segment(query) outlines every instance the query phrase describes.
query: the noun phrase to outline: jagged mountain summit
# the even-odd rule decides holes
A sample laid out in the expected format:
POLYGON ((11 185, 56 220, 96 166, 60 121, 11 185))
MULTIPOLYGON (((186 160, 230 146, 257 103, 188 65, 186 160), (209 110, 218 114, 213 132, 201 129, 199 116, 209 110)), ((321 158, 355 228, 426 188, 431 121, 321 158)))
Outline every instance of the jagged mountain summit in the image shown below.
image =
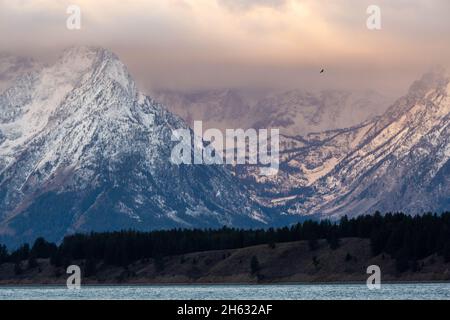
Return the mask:
POLYGON ((328 200, 326 205, 320 206, 320 211, 325 214, 341 215, 346 212, 351 215, 372 213, 376 210, 383 211, 402 211, 412 214, 434 211, 440 212, 450 209, 450 186, 449 182, 450 154, 450 92, 449 77, 441 71, 426 74, 412 85, 407 95, 400 99, 381 117, 369 126, 360 143, 325 177, 317 182, 317 196, 321 199, 325 194, 328 200))
MULTIPOLYGON (((322 217, 339 217, 343 215, 351 215, 369 214, 378 210, 382 212, 399 211, 415 214, 431 211, 441 212, 450 209, 450 130, 450 86, 449 78, 443 70, 428 73, 412 85, 408 93, 397 101, 380 117, 348 129, 331 131, 299 137, 284 137, 281 172, 276 178, 259 180, 258 188, 263 189, 261 201, 269 205, 282 207, 285 211, 295 215, 318 215, 322 217)), ((252 178, 253 172, 248 170, 240 175, 252 178)))
POLYGON ((49 240, 59 241, 66 233, 107 230, 134 229, 143 230, 179 227, 260 226, 268 220, 237 179, 223 166, 200 165, 175 165, 170 162, 171 151, 174 144, 171 140, 172 130, 187 127, 182 120, 139 91, 124 65, 113 53, 101 48, 79 47, 67 49, 56 63, 19 77, 0 97, 0 242, 16 245, 42 235, 49 240))

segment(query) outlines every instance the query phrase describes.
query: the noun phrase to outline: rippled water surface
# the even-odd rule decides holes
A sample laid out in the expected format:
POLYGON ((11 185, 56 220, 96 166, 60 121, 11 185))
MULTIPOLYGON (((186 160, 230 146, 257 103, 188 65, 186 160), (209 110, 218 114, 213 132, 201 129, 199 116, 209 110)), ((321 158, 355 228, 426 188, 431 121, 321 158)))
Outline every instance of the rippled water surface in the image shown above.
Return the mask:
POLYGON ((432 283, 428 284, 384 284, 380 290, 371 291, 364 285, 355 284, 305 285, 175 285, 153 286, 85 286, 78 290, 70 290, 64 287, 0 287, 0 299, 164 299, 267 299, 271 300, 276 299, 382 299, 450 299, 450 283, 432 283))

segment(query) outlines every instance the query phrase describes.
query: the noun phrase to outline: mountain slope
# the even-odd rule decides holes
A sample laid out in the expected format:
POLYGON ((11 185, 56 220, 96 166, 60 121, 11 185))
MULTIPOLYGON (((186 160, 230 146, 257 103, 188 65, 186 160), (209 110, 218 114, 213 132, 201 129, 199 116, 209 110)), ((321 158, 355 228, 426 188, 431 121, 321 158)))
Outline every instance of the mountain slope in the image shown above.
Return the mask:
MULTIPOLYGON (((262 197, 262 202, 280 207, 287 212, 296 215, 319 215, 323 217, 366 214, 376 211, 402 211, 414 214, 429 211, 444 211, 450 208, 449 162, 450 156, 450 91, 449 78, 442 70, 426 74, 412 85, 407 95, 398 100, 380 117, 351 128, 308 135, 304 137, 284 137, 284 149, 282 155, 281 174, 260 186, 268 196, 262 197)), ((251 170, 240 175, 248 177, 254 175, 251 170)))
POLYGON ((319 209, 326 214, 340 214, 347 213, 351 215, 367 213, 376 209, 382 211, 405 211, 411 213, 420 213, 431 210, 437 211, 448 210, 449 206, 448 195, 450 191, 448 176, 448 162, 450 158, 450 133, 449 129, 450 111, 450 93, 449 78, 442 72, 426 74, 423 78, 412 85, 408 94, 396 102, 381 118, 374 122, 371 129, 366 133, 363 143, 347 155, 326 178, 321 179, 317 186, 319 198, 323 193, 332 194, 332 200, 319 209))
POLYGON ((23 77, 0 96, 0 221, 1 240, 14 244, 32 240, 37 236, 44 236, 50 240, 59 241, 64 234, 77 231, 133 229, 154 229, 174 227, 237 225, 242 226, 260 226, 266 219, 257 206, 250 200, 246 190, 223 166, 174 165, 169 161, 172 148, 176 142, 171 142, 172 129, 186 128, 185 123, 139 92, 123 64, 110 51, 83 47, 66 50, 61 58, 53 65, 23 77))

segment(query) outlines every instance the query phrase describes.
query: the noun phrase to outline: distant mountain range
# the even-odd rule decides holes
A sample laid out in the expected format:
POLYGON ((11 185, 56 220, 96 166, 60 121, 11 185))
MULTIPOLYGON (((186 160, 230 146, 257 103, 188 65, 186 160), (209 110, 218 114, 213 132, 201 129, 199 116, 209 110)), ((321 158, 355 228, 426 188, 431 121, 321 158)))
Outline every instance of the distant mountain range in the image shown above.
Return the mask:
POLYGON ((346 128, 353 126, 382 114, 389 106, 391 100, 374 91, 352 92, 337 90, 326 90, 319 92, 310 92, 302 90, 296 90, 284 91, 265 89, 246 90, 242 89, 229 89, 225 90, 202 90, 190 92, 172 91, 155 91, 150 94, 156 100, 166 105, 169 110, 178 115, 191 125, 194 121, 202 120, 206 128, 277 128, 285 135, 305 135, 309 133, 346 128))
POLYGON ((345 214, 351 216, 379 211, 405 211, 412 214, 427 211, 441 211, 450 209, 450 128, 450 83, 445 71, 429 72, 412 85, 408 93, 386 109, 389 100, 374 92, 356 93, 333 91, 310 93, 300 90, 281 93, 253 92, 234 90, 205 91, 193 93, 155 92, 151 98, 139 91, 123 63, 111 52, 102 48, 80 47, 66 50, 54 64, 45 67, 29 59, 0 55, 2 89, 0 93, 0 242, 13 246, 42 236, 51 241, 60 241, 64 235, 75 232, 106 231, 125 229, 147 230, 180 227, 260 227, 278 225, 312 216, 337 218, 345 214), (193 120, 204 120, 206 128, 280 128, 282 133, 280 170, 277 176, 260 176, 257 166, 175 165, 170 162, 171 151, 177 142, 171 141, 172 129, 186 128, 193 120))

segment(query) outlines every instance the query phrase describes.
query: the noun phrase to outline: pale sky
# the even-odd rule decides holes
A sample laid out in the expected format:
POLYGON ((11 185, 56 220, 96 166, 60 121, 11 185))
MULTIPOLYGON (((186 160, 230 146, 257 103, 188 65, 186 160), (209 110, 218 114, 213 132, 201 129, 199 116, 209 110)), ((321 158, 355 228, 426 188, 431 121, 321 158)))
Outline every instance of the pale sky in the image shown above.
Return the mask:
POLYGON ((240 87, 263 87, 317 89, 331 88, 356 90, 372 89, 389 94, 402 94, 411 82, 434 65, 442 65, 450 70, 450 1, 444 0, 165 0, 0 0, 0 50, 52 60, 66 47, 85 44, 106 47, 117 53, 128 67, 140 86, 146 89, 168 88, 185 90, 207 88, 240 87), (372 32, 366 28, 367 8, 371 3, 381 7, 382 30, 372 32), (81 7, 81 30, 69 31, 66 27, 66 9, 71 3, 81 7), (323 74, 318 74, 321 68, 327 71, 323 74))

